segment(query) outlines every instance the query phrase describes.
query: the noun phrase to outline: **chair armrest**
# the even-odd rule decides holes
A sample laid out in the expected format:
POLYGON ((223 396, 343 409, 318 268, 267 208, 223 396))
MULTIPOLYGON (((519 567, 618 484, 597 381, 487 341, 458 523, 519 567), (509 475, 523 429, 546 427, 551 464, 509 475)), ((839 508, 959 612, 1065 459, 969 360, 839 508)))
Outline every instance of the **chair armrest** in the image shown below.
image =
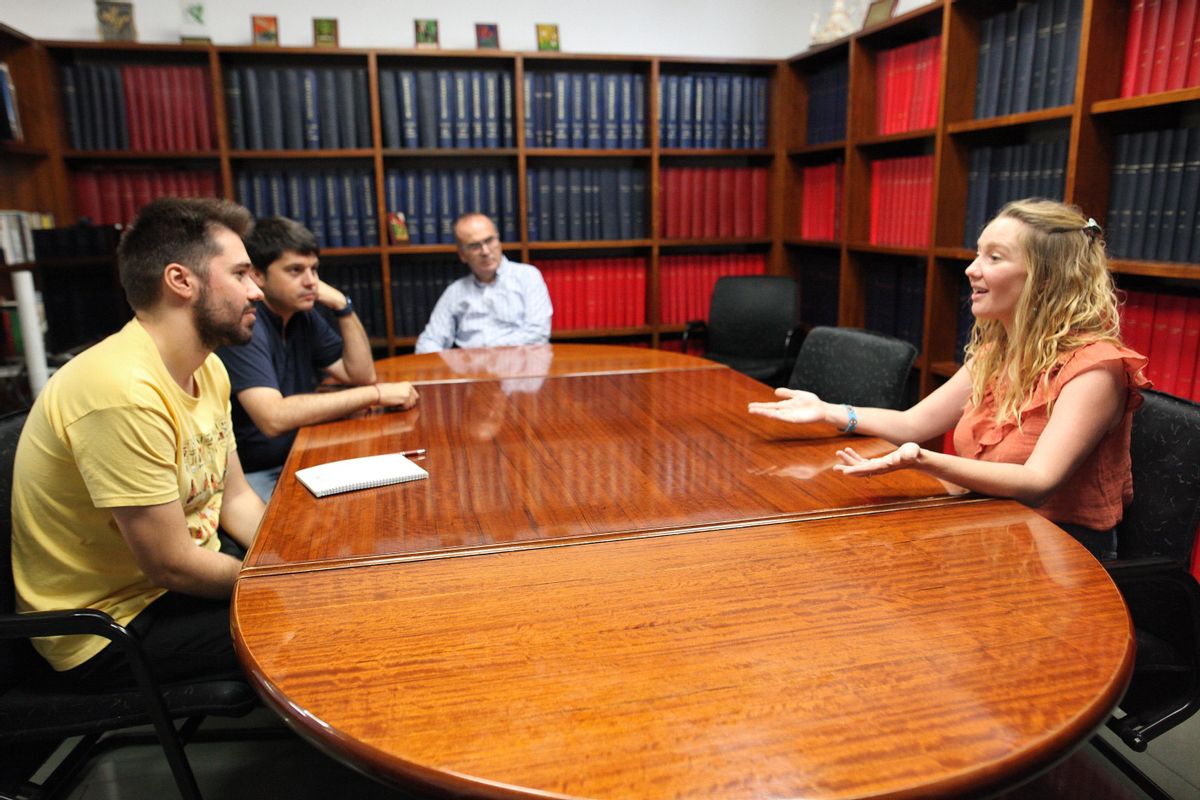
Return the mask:
POLYGON ((691 320, 686 323, 681 340, 681 352, 687 355, 689 347, 689 340, 692 336, 701 337, 706 336, 707 330, 707 324, 702 320, 691 320))
POLYGON ((1172 573, 1181 570, 1187 572, 1186 567, 1174 559, 1158 556, 1150 556, 1141 558, 1105 560, 1101 562, 1103 566, 1116 581, 1123 577, 1139 577, 1172 573))
POLYGON ((92 634, 115 641, 132 636, 127 629, 116 623, 110 615, 94 609, 73 609, 38 612, 0 614, 0 639, 29 638, 47 636, 92 634))

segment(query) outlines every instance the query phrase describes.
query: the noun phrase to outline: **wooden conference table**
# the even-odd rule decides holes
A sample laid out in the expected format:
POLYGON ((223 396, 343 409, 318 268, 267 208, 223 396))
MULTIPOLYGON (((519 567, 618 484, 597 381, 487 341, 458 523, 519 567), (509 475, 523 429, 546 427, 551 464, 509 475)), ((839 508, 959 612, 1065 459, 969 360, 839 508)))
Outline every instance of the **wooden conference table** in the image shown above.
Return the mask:
MULTIPOLYGON (((466 796, 627 798, 892 797, 974 796, 1012 786, 1066 755, 1108 717, 1127 684, 1134 656, 1130 624, 1121 598, 1100 565, 1058 528, 1016 503, 960 495, 919 472, 852 480, 830 470, 842 438, 826 425, 792 426, 747 415, 747 401, 770 398, 769 389, 719 364, 659 351, 578 344, 400 357, 379 363, 381 377, 420 381, 419 407, 302 429, 236 588, 233 605, 234 640, 253 683, 294 728, 327 752, 393 785, 466 796), (427 447, 429 480, 315 499, 290 476, 295 469, 333 459, 427 447)), ((890 446, 859 436, 854 447, 875 454, 890 446)))

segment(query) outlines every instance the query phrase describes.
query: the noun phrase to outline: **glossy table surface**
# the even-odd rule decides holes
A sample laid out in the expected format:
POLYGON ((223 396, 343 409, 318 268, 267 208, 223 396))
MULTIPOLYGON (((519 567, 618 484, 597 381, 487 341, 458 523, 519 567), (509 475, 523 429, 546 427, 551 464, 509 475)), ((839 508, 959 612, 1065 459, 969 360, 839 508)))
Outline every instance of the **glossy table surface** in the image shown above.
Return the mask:
POLYGON ((251 678, 297 730, 333 754, 396 785, 487 797, 968 797, 1003 788, 1066 755, 1105 719, 1127 684, 1134 647, 1123 602, 1101 566, 1058 528, 1014 502, 952 496, 937 482, 908 471, 870 481, 845 479, 828 469, 839 441, 829 429, 779 426, 746 415, 745 403, 771 391, 733 372, 676 356, 658 372, 643 372, 634 355, 596 347, 610 364, 603 379, 587 368, 583 348, 571 355, 579 364, 508 395, 482 372, 466 383, 429 374, 418 413, 386 414, 305 429, 298 438, 287 470, 332 458, 426 445, 430 480, 314 501, 283 479, 233 597, 234 637, 251 678))

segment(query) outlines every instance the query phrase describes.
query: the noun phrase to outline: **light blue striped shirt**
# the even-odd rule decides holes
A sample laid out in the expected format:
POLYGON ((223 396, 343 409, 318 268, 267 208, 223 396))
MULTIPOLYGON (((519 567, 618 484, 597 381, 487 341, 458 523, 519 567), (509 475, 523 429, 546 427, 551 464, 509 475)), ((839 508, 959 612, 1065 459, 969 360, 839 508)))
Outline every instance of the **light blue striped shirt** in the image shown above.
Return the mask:
POLYGON ((496 278, 489 284, 480 283, 473 275, 467 275, 448 286, 436 304, 426 327, 416 342, 415 353, 425 353, 449 349, 454 346, 465 348, 548 343, 553 311, 547 287, 538 269, 532 265, 509 261, 505 256, 497 269, 496 278))

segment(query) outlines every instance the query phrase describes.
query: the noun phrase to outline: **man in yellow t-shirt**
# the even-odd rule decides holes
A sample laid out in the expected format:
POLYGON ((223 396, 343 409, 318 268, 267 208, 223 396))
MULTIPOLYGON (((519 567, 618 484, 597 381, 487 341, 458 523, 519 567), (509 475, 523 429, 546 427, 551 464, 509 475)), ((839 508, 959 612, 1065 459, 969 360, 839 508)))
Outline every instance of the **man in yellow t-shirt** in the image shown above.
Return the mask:
MULTIPOLYGON (((255 321, 254 303, 263 296, 249 274, 251 265, 241 238, 252 226, 252 216, 241 206, 221 200, 161 199, 142 208, 117 250, 121 281, 136 316, 124 328, 66 364, 47 383, 29 415, 16 452, 13 492, 13 570, 19 611, 88 607, 105 611, 138 634, 159 680, 237 672, 229 629, 229 599, 239 568, 242 549, 250 545, 265 507, 242 476, 231 427, 228 375, 213 351, 222 345, 248 341, 255 321), (229 540, 218 538, 218 525, 229 540)), ((35 639, 35 646, 56 671, 83 685, 108 688, 133 682, 117 649, 94 635, 35 639)))

